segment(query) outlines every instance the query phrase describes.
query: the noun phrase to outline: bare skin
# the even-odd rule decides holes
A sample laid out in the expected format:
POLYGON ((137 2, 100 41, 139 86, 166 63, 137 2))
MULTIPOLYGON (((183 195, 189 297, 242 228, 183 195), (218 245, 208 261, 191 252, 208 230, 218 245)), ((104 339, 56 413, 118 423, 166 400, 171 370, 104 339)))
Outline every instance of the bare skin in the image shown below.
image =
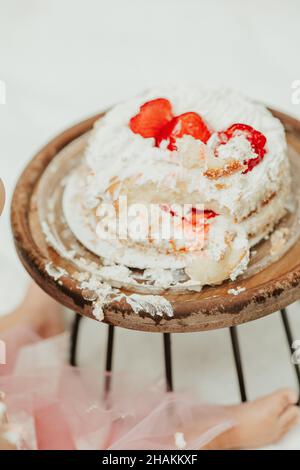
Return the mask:
MULTIPOLYGON (((293 390, 283 389, 253 401, 232 406, 225 407, 236 424, 236 425, 214 439, 206 445, 204 449, 214 449, 218 450, 229 449, 258 448, 276 442, 298 423, 300 415, 299 408, 295 405, 298 399, 297 395, 293 390)), ((0 318, 0 332, 20 324, 27 324, 43 338, 47 338, 60 333, 64 330, 61 306, 33 283, 29 288, 21 305, 12 313, 0 318)), ((0 420, 0 449, 11 448, 11 444, 5 438, 5 433, 8 425, 6 420, 0 420)), ((188 427, 182 430, 186 438, 197 436, 197 429, 188 427)))
POLYGON ((48 338, 64 332, 64 324, 62 314, 62 307, 54 300, 40 289, 36 284, 32 283, 29 287, 23 300, 20 306, 16 308, 13 312, 4 316, 0 317, 0 333, 8 329, 18 325, 27 325, 33 329, 37 334, 43 338, 48 338))
POLYGON ((292 389, 282 389, 256 400, 242 404, 226 407, 236 422, 236 425, 216 438, 207 445, 205 449, 250 449, 262 447, 276 442, 281 439, 284 435, 298 423, 300 418, 300 409, 296 404, 298 400, 297 394, 292 389))

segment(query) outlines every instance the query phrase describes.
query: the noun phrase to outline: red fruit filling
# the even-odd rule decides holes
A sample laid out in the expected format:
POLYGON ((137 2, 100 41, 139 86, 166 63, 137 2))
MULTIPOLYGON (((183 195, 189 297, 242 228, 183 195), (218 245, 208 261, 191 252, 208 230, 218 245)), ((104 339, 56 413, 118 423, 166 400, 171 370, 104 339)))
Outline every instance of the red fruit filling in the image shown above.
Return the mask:
POLYGON ((249 159, 244 162, 247 166, 247 169, 242 173, 244 174, 250 171, 263 160, 266 150, 265 146, 266 144, 266 138, 263 134, 247 124, 236 123, 231 126, 225 131, 218 133, 221 141, 221 145, 226 143, 232 138, 239 135, 244 135, 250 143, 254 151, 258 157, 249 159))
POLYGON ((199 219, 200 219, 200 222, 203 218, 205 223, 208 219, 211 219, 217 216, 218 215, 215 211, 207 209, 203 210, 198 209, 193 207, 191 211, 191 222, 194 227, 199 223, 199 219))
MULTIPOLYGON (((214 211, 210 209, 198 209, 195 207, 191 207, 190 217, 188 218, 182 215, 181 219, 186 221, 190 223, 194 226, 196 226, 199 222, 203 220, 205 224, 208 219, 211 219, 219 215, 219 214, 214 211)), ((172 209, 166 205, 164 203, 162 206, 161 204, 161 209, 166 212, 169 212, 172 217, 178 216, 177 212, 172 209)))

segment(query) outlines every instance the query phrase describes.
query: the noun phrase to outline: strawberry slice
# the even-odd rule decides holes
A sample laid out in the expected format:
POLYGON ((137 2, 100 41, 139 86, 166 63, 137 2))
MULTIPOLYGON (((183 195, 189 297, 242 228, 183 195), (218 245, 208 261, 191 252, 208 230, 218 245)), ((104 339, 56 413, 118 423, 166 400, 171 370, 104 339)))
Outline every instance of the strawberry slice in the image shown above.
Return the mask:
POLYGON ((135 133, 139 134, 145 138, 155 137, 161 129, 163 127, 173 118, 172 109, 171 103, 167 99, 163 98, 158 98, 145 103, 140 107, 139 113, 130 119, 129 126, 131 130, 135 133))
POLYGON ((161 142, 166 140, 167 144, 166 148, 170 150, 177 150, 176 143, 176 138, 173 133, 175 130, 177 123, 177 117, 174 117, 173 119, 162 127, 157 134, 155 139, 155 143, 156 147, 160 147, 161 142))
POLYGON ((258 155, 263 157, 266 152, 265 148, 266 141, 266 137, 260 132, 256 130, 252 127, 246 124, 236 123, 229 127, 225 133, 229 139, 236 135, 244 134, 251 144, 254 150, 258 155))
POLYGON ((233 137, 239 135, 244 135, 250 143, 254 151, 257 155, 257 158, 254 158, 246 160, 245 163, 247 165, 247 169, 242 173, 244 174, 250 171, 263 160, 266 151, 265 147, 266 143, 266 138, 263 134, 252 127, 248 125, 240 123, 236 123, 231 126, 225 131, 220 133, 221 139, 222 140, 221 144, 225 143, 233 137))
POLYGON ((193 207, 191 211, 191 222, 193 226, 197 226, 199 223, 200 222, 204 221, 204 223, 208 220, 215 217, 219 215, 215 211, 208 209, 200 210, 194 207, 193 207))
POLYGON ((196 139, 200 140, 205 143, 210 138, 211 134, 208 128, 205 123, 202 119, 197 113, 193 112, 188 112, 175 117, 162 128, 158 133, 156 137, 156 146, 160 146, 161 142, 164 140, 168 141, 167 149, 172 150, 177 150, 176 143, 176 139, 184 136, 185 135, 190 135, 196 139))

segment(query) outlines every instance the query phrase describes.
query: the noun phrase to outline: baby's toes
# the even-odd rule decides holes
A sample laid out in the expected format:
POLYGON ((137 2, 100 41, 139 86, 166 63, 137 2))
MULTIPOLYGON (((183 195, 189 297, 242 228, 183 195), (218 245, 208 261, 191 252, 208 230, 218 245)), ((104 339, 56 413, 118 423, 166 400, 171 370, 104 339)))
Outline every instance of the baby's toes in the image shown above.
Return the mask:
POLYGON ((280 415, 285 412, 285 410, 289 408, 293 405, 297 403, 298 397, 297 393, 294 390, 286 388, 288 389, 282 389, 277 391, 272 394, 272 405, 274 408, 277 414, 280 415))
POLYGON ((300 410, 298 406, 290 406, 285 410, 279 418, 279 424, 280 430, 283 430, 283 432, 286 432, 298 423, 300 418, 300 410))

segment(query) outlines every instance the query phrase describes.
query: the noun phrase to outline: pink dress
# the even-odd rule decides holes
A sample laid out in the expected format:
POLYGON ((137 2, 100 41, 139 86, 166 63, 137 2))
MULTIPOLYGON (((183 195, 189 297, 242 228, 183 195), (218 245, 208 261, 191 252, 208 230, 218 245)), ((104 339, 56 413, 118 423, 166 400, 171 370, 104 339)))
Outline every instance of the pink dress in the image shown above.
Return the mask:
POLYGON ((66 364, 66 355, 68 344, 68 334, 42 341, 34 332, 24 328, 17 328, 1 335, 0 339, 6 343, 7 365, 0 365, 0 390, 5 391, 9 422, 18 427, 22 437, 21 448, 32 449, 95 449, 122 449, 147 449, 200 449, 219 434, 234 425, 226 408, 203 403, 188 393, 165 393, 163 381, 154 384, 144 383, 141 388, 140 376, 137 381, 129 373, 113 374, 112 389, 109 398, 103 399, 103 372, 97 369, 81 368, 72 368, 66 364))

